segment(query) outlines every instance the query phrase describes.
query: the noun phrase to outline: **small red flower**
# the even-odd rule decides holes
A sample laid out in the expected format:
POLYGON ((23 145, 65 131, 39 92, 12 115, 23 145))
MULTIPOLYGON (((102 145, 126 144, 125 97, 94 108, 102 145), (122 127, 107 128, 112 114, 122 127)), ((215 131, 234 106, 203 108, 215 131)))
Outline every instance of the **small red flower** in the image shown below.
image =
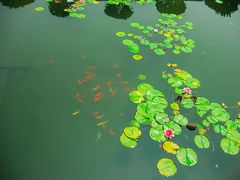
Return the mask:
POLYGON ((165 130, 164 133, 166 137, 170 139, 174 137, 174 131, 171 129, 169 128, 165 130))
POLYGON ((192 90, 188 87, 184 87, 186 88, 183 88, 184 93, 189 94, 193 93, 192 92, 192 90))

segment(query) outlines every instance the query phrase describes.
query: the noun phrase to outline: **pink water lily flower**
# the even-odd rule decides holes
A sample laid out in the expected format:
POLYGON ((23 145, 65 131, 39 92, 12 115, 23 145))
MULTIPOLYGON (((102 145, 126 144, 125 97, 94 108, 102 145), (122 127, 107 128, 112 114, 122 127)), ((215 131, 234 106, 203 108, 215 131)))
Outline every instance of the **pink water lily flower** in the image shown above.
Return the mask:
POLYGON ((79 0, 79 2, 83 4, 84 2, 85 4, 85 0, 79 0))
POLYGON ((174 137, 174 131, 171 129, 169 128, 165 130, 164 133, 166 137, 170 139, 174 137))
POLYGON ((75 8, 79 8, 79 5, 78 4, 74 4, 73 8, 74 7, 75 8))
POLYGON ((187 94, 192 94, 192 90, 188 87, 185 87, 184 89, 183 87, 183 91, 187 94))

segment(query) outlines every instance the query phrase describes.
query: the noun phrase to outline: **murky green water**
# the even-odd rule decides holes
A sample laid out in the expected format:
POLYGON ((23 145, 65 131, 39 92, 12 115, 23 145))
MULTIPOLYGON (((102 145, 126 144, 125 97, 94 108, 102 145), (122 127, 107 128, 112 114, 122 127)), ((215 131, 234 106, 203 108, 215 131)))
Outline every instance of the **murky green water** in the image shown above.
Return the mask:
MULTIPOLYGON (((0 124, 0 147, 1 171, 2 180, 96 180, 118 180, 129 179, 148 180, 167 179, 158 174, 156 167, 157 161, 163 157, 169 157, 176 161, 174 157, 160 150, 159 144, 149 138, 147 128, 143 129, 143 136, 139 141, 139 146, 134 149, 124 148, 119 141, 119 137, 123 129, 134 116, 136 106, 128 100, 127 92, 122 89, 126 87, 134 88, 140 81, 136 79, 139 73, 147 74, 147 81, 164 91, 168 91, 168 86, 160 76, 162 70, 166 69, 167 62, 176 63, 182 68, 190 72, 201 81, 202 85, 198 93, 214 101, 221 103, 234 104, 240 97, 240 83, 239 79, 240 15, 238 10, 239 1, 230 0, 227 6, 217 11, 204 4, 212 4, 210 0, 202 1, 186 1, 172 9, 173 13, 179 13, 183 15, 185 20, 194 22, 194 30, 189 32, 188 36, 196 41, 196 47, 191 54, 184 54, 177 56, 170 53, 162 57, 158 57, 150 51, 146 51, 145 60, 139 61, 132 60, 130 54, 114 34, 118 31, 131 31, 130 22, 138 21, 148 25, 160 17, 155 5, 134 5, 132 15, 126 19, 117 19, 104 14, 105 2, 95 5, 88 5, 85 13, 88 17, 83 20, 77 20, 69 17, 63 18, 52 15, 48 9, 48 4, 43 1, 11 1, 1 0, 5 6, 8 2, 10 7, 28 5, 15 9, 0 5, 0 124), (108 81, 113 80, 118 73, 122 73, 119 81, 128 81, 129 85, 119 84, 115 86, 116 96, 112 96, 104 88, 104 99, 96 104, 92 103, 93 89, 96 84, 103 84, 108 81), (102 137, 96 143, 96 136, 101 131, 92 115, 96 111, 104 114, 103 120, 108 120, 107 129, 102 130, 102 137), (83 85, 78 85, 77 81, 82 78, 89 66, 95 66, 95 79, 83 85), (78 91, 85 104, 77 103, 75 96, 78 91), (33 10, 37 6, 44 6, 46 10, 40 13, 33 10), (75 117, 71 115, 78 109, 81 113, 75 117), (110 128, 115 132, 113 137, 109 132, 110 128), (119 67, 111 69, 117 63, 119 67)), ((240 161, 239 155, 231 156, 223 153, 219 146, 220 137, 210 131, 216 149, 198 150, 193 143, 191 136, 195 133, 185 130, 186 135, 175 139, 184 146, 193 147, 199 155, 199 163, 194 167, 185 167, 176 162, 178 169, 178 173, 169 179, 184 180, 200 179, 213 180, 240 179, 239 171, 240 161)), ((160 4, 158 8, 163 12, 165 7, 160 4)), ((232 110, 232 116, 236 116, 237 110, 232 110)))

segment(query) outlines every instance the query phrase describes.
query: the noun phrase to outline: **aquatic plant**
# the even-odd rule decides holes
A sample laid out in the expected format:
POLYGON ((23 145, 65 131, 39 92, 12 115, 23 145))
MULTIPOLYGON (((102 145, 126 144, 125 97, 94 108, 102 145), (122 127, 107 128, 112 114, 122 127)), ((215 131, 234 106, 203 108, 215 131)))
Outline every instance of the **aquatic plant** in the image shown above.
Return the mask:
MULTIPOLYGON (((216 133, 222 136, 220 143, 222 149, 226 154, 235 155, 239 153, 240 143, 240 134, 238 130, 240 127, 240 115, 234 120, 230 120, 230 115, 226 110, 229 106, 211 101, 204 97, 196 96, 194 90, 200 87, 200 81, 187 72, 176 67, 178 65, 171 64, 167 65, 173 69, 170 73, 165 71, 161 75, 174 90, 177 95, 173 102, 169 103, 166 98, 163 92, 154 88, 151 84, 143 83, 139 84, 136 89, 129 93, 129 97, 132 102, 138 104, 136 113, 129 126, 125 128, 120 138, 122 145, 128 148, 132 148, 136 147, 138 143, 138 139, 141 135, 140 127, 145 125, 149 126, 149 135, 152 140, 162 144, 163 150, 176 156, 177 160, 183 165, 188 166, 194 166, 198 161, 197 153, 192 149, 187 147, 183 147, 171 141, 177 136, 181 135, 183 131, 183 127, 186 127, 190 130, 198 129, 198 133, 194 136, 193 141, 198 148, 203 149, 209 148, 211 144, 210 138, 206 134, 211 128, 216 133), (194 109, 200 119, 197 123, 189 121, 189 118, 180 112, 184 109, 194 109), (170 115, 166 109, 170 106, 172 112, 170 115)), ((176 166, 172 160, 164 158, 158 161, 157 167, 160 174, 166 176, 173 176, 177 171, 176 166)), ((240 107, 240 102, 238 102, 235 107, 240 107)))
POLYGON ((181 52, 186 53, 191 53, 193 48, 195 47, 195 41, 191 39, 187 39, 184 35, 186 32, 186 30, 192 30, 194 25, 190 22, 186 22, 183 24, 181 24, 177 21, 182 19, 182 16, 173 14, 161 14, 161 18, 158 19, 158 23, 154 25, 143 26, 137 22, 131 22, 130 26, 141 31, 142 33, 141 35, 130 33, 126 33, 121 31, 116 33, 116 36, 123 38, 122 44, 126 45, 131 53, 136 54, 140 53, 140 45, 146 46, 153 51, 156 55, 161 56, 165 54, 168 50, 172 49, 172 54, 180 54, 181 52))

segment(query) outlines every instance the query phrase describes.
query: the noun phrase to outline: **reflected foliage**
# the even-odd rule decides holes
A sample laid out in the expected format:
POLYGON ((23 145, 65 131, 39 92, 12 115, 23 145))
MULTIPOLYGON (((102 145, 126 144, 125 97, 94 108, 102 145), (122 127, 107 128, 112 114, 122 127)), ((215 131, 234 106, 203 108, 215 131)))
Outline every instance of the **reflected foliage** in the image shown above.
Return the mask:
POLYGON ((66 9, 68 6, 68 4, 66 0, 60 0, 56 1, 50 2, 48 7, 51 14, 56 16, 59 17, 66 17, 70 14, 67 12, 63 10, 66 9))
POLYGON ((104 12, 105 12, 105 14, 111 17, 118 19, 125 19, 125 20, 130 17, 133 13, 134 12, 131 7, 123 4, 116 5, 112 4, 106 4, 104 12))
POLYGON ((2 5, 5 6, 9 7, 10 8, 15 8, 24 7, 24 6, 32 3, 36 0, 0 0, 1 3, 2 1, 2 5))
POLYGON ((184 1, 182 0, 157 0, 156 7, 159 12, 162 13, 174 14, 178 15, 184 13, 186 9, 186 5, 184 1))
POLYGON ((220 4, 216 3, 215 0, 204 0, 206 5, 212 9, 214 9, 216 13, 222 15, 220 16, 224 16, 231 17, 231 14, 236 11, 238 10, 238 5, 240 4, 240 0, 226 0, 222 2, 224 3, 220 4))

